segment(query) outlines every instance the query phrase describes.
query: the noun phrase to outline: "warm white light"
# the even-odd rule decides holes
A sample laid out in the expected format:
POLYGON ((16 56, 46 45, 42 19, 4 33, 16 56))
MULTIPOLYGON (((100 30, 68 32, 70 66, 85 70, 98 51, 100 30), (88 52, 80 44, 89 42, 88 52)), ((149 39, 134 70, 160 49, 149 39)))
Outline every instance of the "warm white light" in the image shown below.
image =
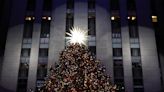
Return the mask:
POLYGON ((51 20, 51 17, 48 17, 48 20, 51 20))
POLYGON ((152 16, 152 22, 158 22, 157 16, 152 16))
POLYGON ((75 28, 70 29, 70 33, 65 33, 67 34, 71 37, 68 37, 68 43, 72 43, 75 44, 76 43, 86 45, 87 38, 88 36, 87 37, 88 33, 87 35, 87 30, 83 30, 77 27, 73 27, 75 28))
POLYGON ((112 15, 111 20, 115 20, 115 17, 113 16, 112 15))
POLYGON ((132 16, 132 20, 135 20, 137 18, 134 16, 132 16))

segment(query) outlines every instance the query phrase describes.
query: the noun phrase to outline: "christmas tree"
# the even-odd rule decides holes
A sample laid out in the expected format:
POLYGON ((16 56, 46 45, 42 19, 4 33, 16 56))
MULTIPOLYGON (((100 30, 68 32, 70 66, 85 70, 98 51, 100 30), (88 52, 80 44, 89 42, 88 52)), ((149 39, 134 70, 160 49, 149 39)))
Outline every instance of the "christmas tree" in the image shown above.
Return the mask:
MULTIPOLYGON (((113 85, 110 80, 110 76, 105 75, 105 67, 102 67, 100 63, 100 61, 96 60, 95 56, 92 56, 91 51, 90 53, 88 49, 84 44, 80 44, 84 42, 84 41, 77 39, 76 40, 70 39, 71 43, 66 49, 61 52, 59 58, 59 62, 54 65, 54 67, 52 67, 48 70, 50 71, 49 74, 46 79, 45 82, 44 86, 41 88, 41 92, 116 92, 116 85, 113 85)), ((73 30, 72 33, 70 34, 73 34, 73 30)))

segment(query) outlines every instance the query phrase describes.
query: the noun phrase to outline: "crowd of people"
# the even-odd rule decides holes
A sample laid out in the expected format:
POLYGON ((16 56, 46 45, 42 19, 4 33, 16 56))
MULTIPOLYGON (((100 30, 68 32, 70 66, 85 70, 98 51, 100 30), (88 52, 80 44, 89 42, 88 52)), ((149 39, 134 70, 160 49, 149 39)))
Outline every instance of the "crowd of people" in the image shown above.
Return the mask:
POLYGON ((98 60, 93 56, 91 54, 86 46, 77 44, 73 44, 69 46, 66 49, 60 53, 59 62, 54 65, 54 66, 50 68, 50 73, 47 78, 46 77, 45 83, 41 90, 41 92, 116 92, 117 87, 111 83, 110 78, 110 76, 105 75, 105 67, 101 66, 100 61, 98 60))

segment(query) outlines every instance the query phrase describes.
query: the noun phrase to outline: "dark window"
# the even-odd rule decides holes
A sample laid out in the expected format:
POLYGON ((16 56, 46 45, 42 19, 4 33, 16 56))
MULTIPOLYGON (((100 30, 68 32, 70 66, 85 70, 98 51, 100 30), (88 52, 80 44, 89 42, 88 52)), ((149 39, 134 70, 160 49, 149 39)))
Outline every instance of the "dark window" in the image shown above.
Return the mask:
POLYGON ((43 10, 46 11, 51 11, 52 7, 52 0, 44 0, 43 5, 43 10))
POLYGON ((122 55, 122 49, 120 48, 113 48, 113 56, 116 57, 121 57, 122 55))
POLYGON ((139 37, 138 33, 137 22, 136 20, 130 20, 128 21, 129 23, 129 32, 130 38, 138 38, 139 37))
POLYGON ((30 49, 25 49, 25 48, 21 50, 21 57, 30 57, 30 49))
POLYGON ((136 9, 136 5, 135 2, 136 4, 135 0, 127 0, 127 6, 128 10, 135 10, 136 9))
POLYGON ((135 86, 138 85, 138 86, 141 85, 139 86, 143 85, 143 80, 141 79, 133 79, 133 82, 135 86))
POLYGON ((48 49, 44 48, 40 48, 39 51, 39 57, 48 57, 48 49))
POLYGON ((67 13, 66 20, 66 32, 71 32, 69 31, 73 26, 73 14, 71 13, 67 13))
POLYGON ((114 82, 117 86, 119 90, 118 92, 124 92, 124 88, 125 90, 124 85, 124 79, 114 79, 114 82))
POLYGON ((144 88, 134 88, 134 92, 144 92, 144 88))
POLYGON ((142 69, 140 68, 133 68, 133 77, 134 79, 138 78, 142 78, 142 69))
POLYGON ((140 56, 140 49, 138 48, 131 48, 131 56, 140 56))
POLYGON ((119 10, 119 0, 110 0, 111 2, 110 1, 111 9, 112 10, 119 10))
POLYGON ((141 66, 142 68, 141 63, 132 63, 132 67, 135 68, 141 68, 141 66))
POLYGON ((120 38, 121 36, 121 29, 120 18, 117 16, 113 16, 114 19, 111 21, 112 29, 112 37, 115 38, 120 38))
POLYGON ((35 9, 35 4, 36 0, 28 0, 27 5, 27 10, 30 11, 34 11, 35 9))
POLYGON ((123 64, 122 59, 116 59, 112 60, 114 61, 114 67, 123 67, 123 64))
POLYGON ((117 78, 123 78, 124 74, 123 76, 123 67, 115 67, 114 65, 114 77, 117 78))
POLYGON ((93 55, 96 55, 96 46, 89 46, 89 49, 93 55))
POLYGON ((26 92, 27 83, 27 79, 18 79, 17 90, 17 92, 26 92))
POLYGON ((43 19, 42 21, 41 30, 41 36, 39 37, 44 38, 49 38, 50 32, 50 21, 48 20, 43 19))
POLYGON ((24 25, 24 29, 23 36, 25 38, 32 38, 33 26, 33 21, 26 20, 24 25))
POLYGON ((45 76, 46 78, 47 72, 47 65, 45 64, 39 64, 38 67, 37 74, 37 78, 40 79, 44 79, 45 76))
POLYGON ((88 0, 88 9, 95 9, 95 0, 88 0))
POLYGON ((95 23, 95 15, 93 14, 89 14, 88 19, 88 35, 95 35, 96 34, 95 29, 96 31, 95 26, 96 28, 95 23))
POLYGON ((19 73, 19 77, 22 78, 27 78, 28 76, 28 71, 29 65, 24 63, 22 63, 20 64, 19 73))
POLYGON ((67 0, 67 9, 73 9, 74 7, 74 0, 67 0))

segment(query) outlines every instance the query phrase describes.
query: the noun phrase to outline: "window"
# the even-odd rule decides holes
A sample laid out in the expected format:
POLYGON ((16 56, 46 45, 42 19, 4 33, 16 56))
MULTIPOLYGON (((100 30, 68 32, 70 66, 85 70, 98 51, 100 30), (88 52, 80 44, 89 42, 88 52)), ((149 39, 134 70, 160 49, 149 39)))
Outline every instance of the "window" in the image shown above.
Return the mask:
POLYGON ((119 10, 119 0, 110 0, 111 2, 110 1, 111 9, 112 10, 119 10))
POLYGON ((88 9, 95 9, 95 0, 88 0, 88 9))
POLYGON ((114 70, 114 77, 117 78, 123 78, 124 74, 123 76, 123 66, 122 68, 120 67, 115 67, 114 70))
POLYGON ((22 78, 27 78, 28 76, 28 71, 29 65, 25 63, 21 63, 20 65, 19 72, 19 77, 22 78))
POLYGON ((18 79, 17 90, 17 92, 26 92, 27 83, 27 79, 18 79))
POLYGON ((123 66, 122 62, 123 64, 122 59, 114 59, 113 62, 114 62, 114 66, 117 67, 122 67, 123 66))
POLYGON ((122 62, 123 64, 122 59, 114 59, 114 77, 117 78, 123 78, 124 74, 123 73, 123 66, 122 62))
POLYGON ((89 32, 88 30, 88 35, 95 35, 96 34, 95 29, 96 31, 95 26, 95 14, 90 14, 89 12, 88 19, 88 28, 89 32))
POLYGON ((138 33, 137 22, 136 20, 128 20, 129 24, 129 32, 130 38, 138 38, 139 37, 138 33))
POLYGON ((33 21, 26 20, 24 25, 24 29, 23 36, 25 38, 32 38, 33 26, 33 21))
POLYGON ((73 9, 74 7, 74 0, 67 0, 67 9, 73 9))
POLYGON ((96 46, 89 46, 89 48, 90 52, 94 55, 96 55, 96 46))
POLYGON ((112 30, 112 37, 115 38, 120 38, 121 36, 121 31, 120 26, 121 28, 120 20, 119 16, 112 16, 111 18, 112 22, 111 20, 112 30))
POLYGON ((124 92, 124 88, 125 90, 124 85, 124 79, 114 79, 114 82, 117 86, 119 90, 119 92, 124 92))
POLYGON ((40 79, 44 79, 45 76, 46 78, 47 72, 47 65, 45 64, 39 64, 38 67, 37 74, 37 78, 40 79))
POLYGON ((135 56, 133 57, 137 56, 140 56, 140 49, 138 48, 131 48, 131 56, 135 56))
POLYGON ((71 32, 69 31, 73 26, 73 14, 71 13, 67 13, 66 18, 66 32, 71 32))
POLYGON ((144 92, 144 88, 134 88, 134 92, 144 92))
POLYGON ((49 38, 50 32, 50 21, 45 19, 42 20, 41 29, 41 33, 40 37, 43 38, 49 38))
POLYGON ((134 86, 135 85, 143 85, 143 80, 141 79, 133 79, 134 86))
POLYGON ((142 78, 142 69, 140 68, 134 68, 133 66, 133 77, 134 79, 138 78, 142 78))
POLYGON ((116 57, 121 57, 122 55, 122 49, 120 48, 113 48, 113 56, 116 57))
POLYGON ((35 4, 36 0, 28 0, 27 3, 27 10, 30 11, 34 11, 35 9, 35 4))
POLYGON ((39 51, 39 57, 48 57, 48 49, 46 48, 40 48, 39 51))
POLYGON ((152 16, 152 22, 158 22, 157 16, 152 16))
POLYGON ((23 48, 25 49, 22 49, 21 53, 21 57, 30 57, 30 49, 23 48))
POLYGON ((52 7, 52 0, 44 0, 43 5, 43 10, 46 11, 51 11, 52 7))

